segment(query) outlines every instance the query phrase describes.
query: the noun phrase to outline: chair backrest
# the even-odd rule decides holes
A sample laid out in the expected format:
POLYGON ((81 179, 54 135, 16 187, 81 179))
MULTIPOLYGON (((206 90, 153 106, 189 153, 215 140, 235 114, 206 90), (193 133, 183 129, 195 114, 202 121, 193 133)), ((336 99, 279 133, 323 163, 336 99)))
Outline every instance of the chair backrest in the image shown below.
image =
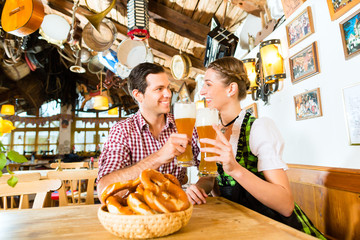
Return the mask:
MULTIPOLYGON (((39 174, 41 173, 29 173, 23 172, 25 173, 12 175, 8 174, 5 174, 0 177, 0 185, 1 187, 3 183, 7 185, 8 178, 9 179, 13 176, 14 176, 18 178, 18 182, 26 182, 40 180, 41 175, 39 174)), ((8 198, 4 196, 1 200, 3 205, 2 205, 1 209, 6 209, 11 208, 9 209, 18 208, 14 196, 10 196, 10 204, 7 203, 8 198)), ((23 197, 22 195, 23 208, 29 208, 29 202, 28 195, 24 195, 23 197)))
POLYGON ((46 180, 22 181, 18 182, 15 187, 11 187, 4 183, 0 183, 0 197, 3 197, 3 205, 2 210, 8 210, 6 197, 11 196, 20 196, 19 209, 29 208, 29 203, 27 198, 28 194, 36 194, 33 204, 32 208, 42 208, 44 204, 47 192, 56 190, 60 188, 62 183, 60 179, 54 179, 50 180, 46 180))
MULTIPOLYGON (((61 168, 64 169, 73 169, 88 168, 88 162, 70 162, 64 163, 66 162, 61 162, 61 168)), ((50 167, 55 169, 60 165, 57 163, 52 163, 51 162, 50 167)))
POLYGON ((63 181, 63 185, 59 190, 59 206, 64 206, 82 204, 94 204, 94 193, 95 179, 97 178, 98 170, 78 170, 56 171, 48 172, 47 176, 49 180, 50 179, 59 179, 63 181))
MULTIPOLYGON (((26 173, 26 171, 23 172, 25 173, 18 174, 14 174, 15 177, 17 177, 19 182, 26 182, 31 181, 40 180, 41 176, 41 174, 36 172, 30 173, 26 173)), ((3 174, 0 178, 0 184, 7 184, 8 179, 13 175, 7 174, 3 174)))

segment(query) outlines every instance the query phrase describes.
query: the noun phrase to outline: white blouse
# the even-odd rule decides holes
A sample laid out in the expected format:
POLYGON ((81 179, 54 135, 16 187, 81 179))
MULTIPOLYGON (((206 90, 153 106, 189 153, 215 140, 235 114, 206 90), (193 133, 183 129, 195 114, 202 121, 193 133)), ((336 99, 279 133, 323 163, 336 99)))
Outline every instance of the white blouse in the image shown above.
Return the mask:
MULTIPOLYGON (((263 118, 256 119, 251 127, 249 143, 251 152, 258 157, 258 170, 259 172, 267 170, 280 169, 288 170, 288 167, 282 159, 284 145, 284 141, 280 133, 272 119, 265 117, 261 117, 263 118)), ((230 144, 232 145, 234 156, 236 156, 241 127, 246 111, 242 110, 239 115, 237 119, 234 123, 232 129, 232 133, 230 137, 230 144)))

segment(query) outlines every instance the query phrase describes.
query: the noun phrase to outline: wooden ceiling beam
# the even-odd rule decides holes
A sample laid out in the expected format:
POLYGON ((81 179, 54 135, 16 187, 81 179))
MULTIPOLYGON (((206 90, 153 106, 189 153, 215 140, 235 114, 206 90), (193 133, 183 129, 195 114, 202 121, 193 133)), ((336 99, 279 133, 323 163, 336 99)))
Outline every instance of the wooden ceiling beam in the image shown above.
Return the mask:
MULTIPOLYGON (((148 8, 150 20, 154 22, 155 24, 173 32, 183 37, 187 38, 205 46, 206 44, 206 36, 210 31, 210 27, 200 23, 187 16, 180 13, 164 5, 153 0, 150 0, 149 3, 148 8)), ((121 8, 126 8, 127 0, 120 0, 122 1, 117 1, 117 5, 121 8)))
POLYGON ((250 14, 254 15, 255 16, 260 17, 260 13, 261 11, 262 13, 264 4, 266 4, 266 0, 254 0, 250 1, 240 0, 232 0, 231 3, 239 7, 250 14))
MULTIPOLYGON (((165 59, 171 59, 175 55, 179 54, 179 50, 167 44, 156 39, 149 37, 149 44, 153 51, 154 55, 158 56, 165 59)), ((51 8, 64 14, 68 15, 72 14, 72 9, 73 3, 65 0, 49 0, 48 3, 51 8)), ((123 41, 127 36, 127 30, 128 32, 127 26, 122 25, 117 22, 113 21, 117 29, 117 36, 123 41)), ((203 61, 197 58, 192 55, 189 55, 193 68, 198 69, 194 71, 204 72, 203 61)), ((80 6, 77 10, 77 14, 85 15, 89 15, 93 14, 88 10, 80 6)))

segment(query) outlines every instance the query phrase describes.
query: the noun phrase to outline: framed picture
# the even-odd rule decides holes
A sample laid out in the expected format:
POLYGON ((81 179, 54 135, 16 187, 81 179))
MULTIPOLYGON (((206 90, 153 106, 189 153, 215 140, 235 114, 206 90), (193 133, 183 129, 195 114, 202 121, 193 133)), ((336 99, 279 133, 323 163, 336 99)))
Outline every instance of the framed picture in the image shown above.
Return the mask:
POLYGON ((353 7, 359 3, 360 3, 360 0, 327 0, 327 2, 330 14, 331 20, 334 20, 338 18, 348 11, 353 7))
POLYGON ((283 8, 283 9, 286 19, 288 19, 292 13, 296 11, 306 0, 281 0, 283 8))
POLYGON ((296 115, 296 120, 301 120, 318 117, 322 116, 322 112, 320 94, 320 89, 318 88, 313 90, 302 93, 298 95, 294 96, 295 109, 296 115))
POLYGON ((351 57, 360 53, 360 8, 359 10, 341 22, 340 23, 340 28, 345 59, 349 59, 351 57))
POLYGON ((343 93, 344 107, 346 118, 346 122, 349 135, 350 144, 353 145, 360 145, 360 94, 359 96, 360 88, 360 83, 353 86, 348 87, 343 89, 343 93))
POLYGON ((296 83, 307 78, 312 76, 320 72, 317 49, 317 42, 315 41, 304 49, 290 57, 289 58, 290 69, 291 75, 291 79, 292 83, 296 83))
POLYGON ((290 48, 298 43, 307 37, 314 33, 313 18, 312 19, 311 7, 307 7, 304 11, 288 24, 286 25, 286 29, 288 44, 289 48, 290 48))
POLYGON ((250 112, 255 118, 258 118, 257 104, 255 103, 253 103, 251 104, 246 107, 245 108, 246 112, 250 112))

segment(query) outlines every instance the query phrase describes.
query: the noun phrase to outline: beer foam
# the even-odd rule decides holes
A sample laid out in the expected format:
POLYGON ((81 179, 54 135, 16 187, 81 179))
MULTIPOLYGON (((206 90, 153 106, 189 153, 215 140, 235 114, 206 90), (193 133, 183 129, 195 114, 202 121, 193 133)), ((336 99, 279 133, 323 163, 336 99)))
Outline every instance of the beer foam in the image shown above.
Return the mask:
POLYGON ((217 110, 216 109, 204 108, 200 108, 202 109, 197 109, 196 116, 196 125, 197 127, 204 126, 210 126, 214 124, 217 125, 219 122, 219 114, 217 110))
POLYGON ((174 115, 175 119, 188 118, 195 118, 196 116, 196 107, 195 103, 183 104, 179 103, 175 103, 174 108, 174 115))

